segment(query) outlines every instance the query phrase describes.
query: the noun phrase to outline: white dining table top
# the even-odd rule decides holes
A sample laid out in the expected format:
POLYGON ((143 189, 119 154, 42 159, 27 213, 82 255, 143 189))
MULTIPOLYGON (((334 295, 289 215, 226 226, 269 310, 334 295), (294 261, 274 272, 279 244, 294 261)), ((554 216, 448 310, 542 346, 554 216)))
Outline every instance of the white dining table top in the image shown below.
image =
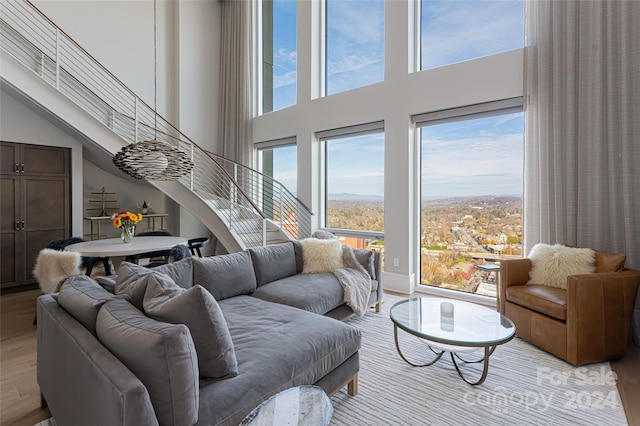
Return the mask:
POLYGON ((65 251, 75 251, 86 257, 102 257, 125 256, 159 250, 166 250, 178 245, 187 245, 187 237, 171 236, 145 236, 135 237, 135 235, 130 243, 124 243, 121 238, 102 239, 83 242, 69 245, 65 247, 65 251))

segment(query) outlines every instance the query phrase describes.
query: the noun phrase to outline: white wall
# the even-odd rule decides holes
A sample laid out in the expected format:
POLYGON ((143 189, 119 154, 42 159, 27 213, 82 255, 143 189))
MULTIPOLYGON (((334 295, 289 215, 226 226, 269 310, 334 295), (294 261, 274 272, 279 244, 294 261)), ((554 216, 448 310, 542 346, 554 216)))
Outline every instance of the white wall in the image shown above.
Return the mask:
MULTIPOLYGON (((313 67, 317 60, 303 48, 315 43, 308 30, 317 19, 313 2, 298 2, 298 40, 298 105, 257 117, 254 121, 254 143, 296 136, 298 145, 298 196, 317 213, 321 207, 319 145, 313 134, 318 131, 381 120, 385 122, 385 259, 399 258, 399 267, 394 267, 391 261, 385 263, 385 287, 408 293, 413 290, 419 262, 417 250, 419 239, 417 179, 416 175, 418 143, 410 118, 414 114, 519 96, 523 95, 523 58, 522 49, 417 73, 407 72, 413 46, 407 35, 407 24, 412 1, 385 1, 385 81, 372 85, 322 98, 312 99, 311 94, 316 92, 317 82, 308 76, 320 74, 313 67)), ((318 227, 320 215, 316 213, 314 226, 318 227)))
MULTIPOLYGON (((219 60, 220 54, 219 49, 220 5, 218 1, 180 1, 177 10, 181 24, 179 28, 178 67, 179 78, 178 85, 179 106, 177 127, 197 144, 205 149, 216 152, 218 129, 219 60)), ((201 236, 210 236, 211 234, 196 218, 182 207, 180 217, 180 227, 182 235, 201 236)), ((211 245, 203 248, 203 254, 210 254, 211 245)))
MULTIPOLYGON (((170 216, 164 220, 165 228, 174 235, 182 235, 180 228, 180 207, 169 198, 149 184, 144 181, 134 181, 123 174, 112 174, 105 171, 86 159, 83 166, 85 178, 83 187, 84 209, 84 216, 97 216, 99 211, 87 209, 101 207, 101 203, 90 201, 94 200, 101 200, 101 195, 91 193, 100 192, 104 186, 106 192, 115 192, 107 198, 118 202, 106 204, 110 207, 117 208, 117 211, 124 211, 141 212, 137 205, 142 206, 143 202, 151 203, 152 207, 151 213, 166 213, 170 216)), ((103 221, 101 225, 101 233, 110 238, 120 237, 121 231, 113 227, 109 221, 103 221)), ((142 224, 136 228, 136 232, 144 231, 148 224, 148 220, 144 219, 142 224)), ((88 220, 84 222, 84 234, 90 234, 90 225, 88 220)), ((156 227, 160 226, 160 219, 156 219, 156 227)), ((198 234, 183 234, 187 236, 194 236, 198 234)), ((115 210, 108 210, 109 215, 115 210)))
MULTIPOLYGON (((196 143, 211 151, 216 149, 218 114, 218 76, 220 5, 217 0, 160 0, 155 3, 157 10, 156 26, 157 62, 154 68, 154 1, 144 0, 114 1, 110 0, 78 1, 71 0, 37 1, 33 3, 51 20, 150 106, 157 105, 158 112, 196 143), (157 68, 157 92, 154 88, 154 69, 157 68)), ((153 210, 171 213, 170 228, 172 233, 190 236, 209 236, 209 231, 189 213, 147 185, 124 184, 119 176, 109 174, 87 162, 86 164, 95 180, 85 182, 85 205, 91 192, 100 191, 102 185, 112 192, 116 187, 122 209, 134 209, 137 200, 158 198, 153 210)))
MULTIPOLYGON (((39 9, 68 35, 124 83, 128 87, 150 105, 153 106, 154 96, 154 26, 153 1, 41 1, 32 2, 39 9)), ((175 58, 170 56, 172 52, 167 52, 166 28, 164 24, 168 2, 158 1, 158 65, 159 95, 158 110, 166 112, 167 90, 165 84, 167 63, 174 62, 175 58)))
POLYGON ((47 1, 37 0, 33 3, 66 33, 150 106, 154 106, 154 94, 157 94, 157 111, 175 125, 185 125, 190 132, 183 130, 185 134, 199 144, 212 144, 211 136, 217 128, 217 94, 219 45, 220 7, 218 0, 160 0, 156 2, 157 14, 157 92, 154 89, 154 0, 132 0, 124 1, 102 0, 87 1, 65 0, 47 1))

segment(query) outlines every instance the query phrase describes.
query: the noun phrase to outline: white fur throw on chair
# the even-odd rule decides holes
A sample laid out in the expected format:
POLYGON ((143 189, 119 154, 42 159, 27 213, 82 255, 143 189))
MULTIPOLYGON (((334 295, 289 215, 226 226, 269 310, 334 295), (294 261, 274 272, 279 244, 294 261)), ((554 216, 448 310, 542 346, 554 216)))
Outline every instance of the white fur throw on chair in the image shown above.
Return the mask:
POLYGON ((43 293, 53 293, 58 291, 60 285, 67 277, 80 274, 81 257, 79 253, 75 252, 60 251, 51 249, 42 249, 37 257, 33 272, 43 293))

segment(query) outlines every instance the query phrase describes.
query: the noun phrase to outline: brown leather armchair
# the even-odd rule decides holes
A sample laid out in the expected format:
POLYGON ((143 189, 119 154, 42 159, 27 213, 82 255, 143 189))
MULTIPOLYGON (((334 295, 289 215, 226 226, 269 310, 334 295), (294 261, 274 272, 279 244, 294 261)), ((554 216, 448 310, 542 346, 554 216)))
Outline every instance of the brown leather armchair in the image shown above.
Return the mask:
POLYGON ((568 276, 566 290, 538 284, 527 284, 532 264, 528 258, 501 261, 498 303, 499 311, 515 323, 517 336, 576 366, 624 357, 630 337, 631 319, 640 280, 640 271, 625 269, 620 265, 612 267, 611 254, 596 251, 596 273, 568 276), (603 272, 610 269, 616 272, 603 272))

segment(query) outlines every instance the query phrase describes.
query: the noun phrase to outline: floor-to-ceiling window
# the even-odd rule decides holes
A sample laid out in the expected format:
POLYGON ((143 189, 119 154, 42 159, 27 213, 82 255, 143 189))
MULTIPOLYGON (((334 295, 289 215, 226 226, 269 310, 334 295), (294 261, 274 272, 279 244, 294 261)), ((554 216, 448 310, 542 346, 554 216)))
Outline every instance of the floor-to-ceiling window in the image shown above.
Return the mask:
POLYGON ((378 249, 382 248, 382 239, 384 228, 384 137, 383 123, 371 123, 363 126, 355 126, 349 130, 320 132, 318 136, 324 147, 325 180, 324 193, 325 206, 324 217, 324 227, 331 230, 341 237, 347 245, 357 248, 364 248, 374 246, 378 249))
POLYGON ((262 5, 262 102, 262 112, 266 113, 284 108, 295 104, 297 93, 297 73, 296 12, 296 1, 286 0, 263 0, 262 5))
POLYGON ((419 122, 421 127, 420 274, 420 284, 496 297, 497 271, 486 270, 483 266, 498 264, 501 259, 522 257, 523 217, 523 117, 519 98, 506 101, 421 116, 419 122))
MULTIPOLYGON (((481 265, 499 265, 499 259, 522 256, 523 194, 523 122, 521 110, 521 100, 513 100, 466 106, 422 115, 418 122, 420 129, 420 198, 419 269, 420 284, 491 296, 496 296, 497 270, 489 270, 481 265)), ((524 46, 524 0, 420 0, 420 70, 427 70, 520 48, 524 46)))
POLYGON ((258 150, 258 157, 259 171, 267 175, 272 177, 276 180, 281 183, 293 194, 297 194, 297 148, 294 141, 285 141, 285 144, 263 147, 258 150))
MULTIPOLYGON (((423 203, 418 187, 422 168, 418 165, 422 144, 415 143, 417 134, 426 140, 444 133, 458 133, 446 123, 425 123, 415 118, 423 113, 438 112, 506 99, 522 97, 523 0, 433 1, 404 2, 400 1, 328 0, 313 2, 298 0, 297 4, 297 102, 291 106, 256 116, 253 121, 253 141, 257 148, 270 141, 294 137, 297 145, 297 195, 312 211, 312 229, 325 228, 342 237, 360 237, 362 233, 379 233, 386 256, 393 260, 385 266, 391 290, 406 291, 421 281, 421 245, 433 254, 448 238, 429 238, 424 232, 418 206, 423 203), (325 136, 323 129, 351 129, 363 123, 381 123, 381 128, 368 134, 348 133, 325 136), (338 194, 361 194, 367 196, 368 206, 358 206, 354 196, 338 194), (377 144, 379 158, 374 161, 368 160, 368 148, 377 144), (357 187, 355 176, 366 176, 364 190, 357 187), (349 207, 344 204, 344 198, 351 198, 349 207)), ((472 155, 483 168, 500 168, 500 164, 491 164, 502 156, 488 146, 454 146, 446 163, 449 180, 456 180, 458 158, 472 155)), ((486 226, 487 237, 476 241, 495 252, 504 241, 503 253, 516 249, 519 236, 511 232, 494 233, 493 227, 486 226)), ((487 117, 469 117, 457 122, 458 126, 476 126, 475 120, 487 117)), ((504 125, 496 122, 477 132, 480 136, 504 125)), ((485 219, 471 213, 463 213, 466 222, 472 216, 481 222, 485 219)), ((494 195, 480 190, 473 195, 494 195)), ((429 190, 437 186, 426 183, 429 190)), ((517 211, 508 213, 515 218, 517 211)))
POLYGON ((268 144, 265 144, 258 149, 258 170, 266 176, 262 178, 261 193, 255 195, 263 212, 271 219, 279 223, 286 223, 288 218, 283 215, 280 208, 282 202, 283 192, 288 192, 295 197, 297 193, 297 148, 295 144, 295 138, 289 138, 278 141, 272 141, 268 144))
POLYGON ((378 82, 384 80, 384 0, 326 0, 326 96, 331 95, 378 82))

